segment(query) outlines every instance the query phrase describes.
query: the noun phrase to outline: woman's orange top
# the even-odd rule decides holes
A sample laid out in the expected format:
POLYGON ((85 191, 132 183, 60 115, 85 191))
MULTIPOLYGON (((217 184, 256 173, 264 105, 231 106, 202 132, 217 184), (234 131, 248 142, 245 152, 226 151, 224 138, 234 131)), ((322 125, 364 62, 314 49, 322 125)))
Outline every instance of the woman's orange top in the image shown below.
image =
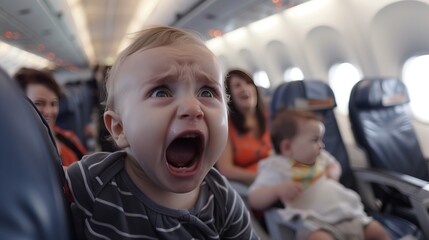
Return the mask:
POLYGON ((83 155, 87 154, 87 150, 85 148, 81 143, 78 138, 73 132, 66 130, 60 128, 56 126, 54 126, 54 133, 58 142, 60 154, 62 160, 63 166, 68 166, 74 162, 80 160, 83 155))
POLYGON ((262 159, 268 157, 270 153, 271 149, 271 145, 269 131, 270 130, 266 129, 261 139, 257 138, 251 133, 240 134, 234 126, 230 120, 229 123, 229 137, 232 145, 233 151, 233 157, 234 165, 242 167, 249 170, 253 172, 257 171, 258 162, 262 159))

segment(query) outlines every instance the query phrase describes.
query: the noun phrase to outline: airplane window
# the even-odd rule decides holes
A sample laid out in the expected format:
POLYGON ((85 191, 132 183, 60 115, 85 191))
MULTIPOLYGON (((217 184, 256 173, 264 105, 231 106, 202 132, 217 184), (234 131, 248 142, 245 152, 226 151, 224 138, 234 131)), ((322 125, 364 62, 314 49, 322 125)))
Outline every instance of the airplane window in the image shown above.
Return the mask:
POLYGON ((292 81, 303 80, 304 78, 303 72, 302 72, 300 68, 296 67, 292 67, 287 69, 286 69, 283 76, 285 82, 292 81))
POLYGON ((270 87, 270 81, 266 72, 264 71, 258 71, 253 74, 253 77, 256 85, 267 89, 270 87))
POLYGON ((341 63, 332 66, 329 71, 329 84, 333 91, 334 92, 337 104, 337 110, 341 113, 348 114, 348 106, 350 94, 352 88, 362 77, 360 71, 356 67, 349 63, 341 63))
POLYGON ((424 55, 415 57, 408 59, 405 63, 403 67, 402 78, 408 89, 410 97, 410 107, 413 114, 417 119, 426 123, 429 123, 429 112, 426 105, 429 101, 428 88, 429 90, 429 70, 427 66, 429 65, 429 55, 424 55))

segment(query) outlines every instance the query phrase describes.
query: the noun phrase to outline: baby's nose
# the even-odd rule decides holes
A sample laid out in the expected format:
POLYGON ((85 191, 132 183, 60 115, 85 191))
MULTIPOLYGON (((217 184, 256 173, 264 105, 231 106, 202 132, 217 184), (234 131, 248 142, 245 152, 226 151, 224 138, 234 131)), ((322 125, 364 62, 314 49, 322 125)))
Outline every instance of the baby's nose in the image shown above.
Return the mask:
POLYGON ((204 113, 201 108, 200 102, 194 97, 185 97, 179 106, 179 118, 184 119, 201 119, 204 117, 204 113))

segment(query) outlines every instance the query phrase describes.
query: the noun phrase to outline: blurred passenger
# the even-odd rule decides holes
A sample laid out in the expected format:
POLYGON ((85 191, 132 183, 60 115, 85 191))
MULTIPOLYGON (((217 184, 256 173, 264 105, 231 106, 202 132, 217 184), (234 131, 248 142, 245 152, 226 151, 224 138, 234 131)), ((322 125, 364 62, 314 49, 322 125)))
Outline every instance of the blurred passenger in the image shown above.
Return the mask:
POLYGON ((22 68, 15 73, 14 78, 19 84, 24 91, 27 97, 33 102, 48 124, 54 136, 60 156, 62 160, 63 166, 67 166, 74 162, 78 161, 80 158, 88 152, 86 150, 79 140, 75 133, 71 131, 62 129, 55 125, 59 110, 59 100, 62 95, 62 92, 60 87, 53 77, 48 73, 34 69, 28 68, 22 68))
POLYGON ((103 115, 105 110, 106 94, 106 82, 107 76, 111 66, 106 66, 102 65, 95 69, 94 70, 94 77, 98 87, 98 98, 96 115, 97 117, 97 127, 98 137, 97 143, 102 151, 107 152, 112 152, 117 150, 115 145, 111 139, 110 140, 110 135, 104 123, 103 115))
POLYGON ((83 115, 86 116, 84 124, 83 133, 84 137, 86 140, 86 146, 91 152, 95 151, 99 144, 98 138, 100 135, 98 127, 100 118, 102 122, 102 112, 104 109, 101 103, 101 84, 98 80, 101 78, 100 73, 105 68, 97 63, 93 68, 91 77, 85 82, 86 86, 89 90, 90 99, 88 106, 88 113, 83 115))
POLYGON ((241 70, 236 69, 228 72, 225 79, 226 91, 230 98, 228 103, 229 111, 229 136, 227 145, 221 157, 217 163, 217 167, 221 173, 229 179, 249 185, 255 180, 258 163, 261 159, 269 156, 271 149, 271 145, 267 123, 267 114, 264 103, 256 85, 253 80, 248 74, 241 70))
POLYGON ((279 112, 273 120, 271 127, 271 137, 275 151, 278 154, 261 161, 256 179, 250 188, 248 198, 250 206, 256 209, 263 210, 280 200, 286 206, 283 213, 286 221, 299 215, 303 222, 303 227, 297 229, 297 239, 325 240, 372 239, 382 240, 390 238, 379 223, 366 215, 358 194, 337 182, 341 174, 341 167, 334 157, 324 150, 324 144, 322 140, 324 133, 324 125, 317 115, 311 112, 290 109, 279 112))

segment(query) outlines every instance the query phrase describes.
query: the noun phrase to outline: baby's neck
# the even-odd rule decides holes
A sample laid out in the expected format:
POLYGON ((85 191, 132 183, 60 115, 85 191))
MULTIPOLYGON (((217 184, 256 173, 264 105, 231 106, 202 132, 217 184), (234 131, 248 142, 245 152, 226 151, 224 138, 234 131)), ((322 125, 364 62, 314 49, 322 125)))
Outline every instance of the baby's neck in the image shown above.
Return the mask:
POLYGON ((159 188, 159 186, 155 185, 140 168, 133 163, 133 161, 127 160, 125 163, 125 169, 133 182, 144 194, 154 202, 162 206, 167 208, 178 209, 190 209, 194 207, 198 199, 200 188, 197 188, 190 192, 184 193, 176 193, 169 191, 164 190, 159 188))

